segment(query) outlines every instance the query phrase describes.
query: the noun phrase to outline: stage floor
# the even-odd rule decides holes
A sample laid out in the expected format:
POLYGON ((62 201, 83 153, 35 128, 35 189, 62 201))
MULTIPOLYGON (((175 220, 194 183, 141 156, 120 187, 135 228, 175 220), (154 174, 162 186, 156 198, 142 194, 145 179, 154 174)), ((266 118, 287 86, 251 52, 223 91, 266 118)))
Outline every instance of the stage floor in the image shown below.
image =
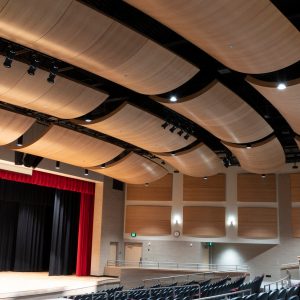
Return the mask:
POLYGON ((107 277, 96 277, 92 276, 84 277, 78 277, 73 275, 69 276, 48 276, 48 272, 0 272, 0 299, 17 299, 22 297, 22 299, 52 299, 64 296, 88 293, 113 287, 119 285, 119 279, 107 277))

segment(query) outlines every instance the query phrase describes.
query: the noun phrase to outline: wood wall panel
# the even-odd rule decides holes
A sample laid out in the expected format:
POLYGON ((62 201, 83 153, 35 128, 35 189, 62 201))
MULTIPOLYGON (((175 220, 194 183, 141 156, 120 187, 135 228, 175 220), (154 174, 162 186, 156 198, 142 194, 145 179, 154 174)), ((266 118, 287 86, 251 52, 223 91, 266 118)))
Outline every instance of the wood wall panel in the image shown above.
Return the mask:
POLYGON ((284 151, 279 141, 275 136, 263 141, 263 142, 252 145, 251 149, 247 149, 244 145, 240 145, 232 144, 224 142, 223 143, 233 154, 239 161, 242 168, 247 171, 252 173, 263 174, 273 173, 279 170, 284 166, 285 162, 285 156, 284 151))
POLYGON ((140 235, 152 236, 167 235, 171 234, 171 206, 138 206, 128 205, 126 208, 125 229, 125 233, 136 232, 138 237, 140 235))
POLYGON ((211 176, 220 173, 224 170, 224 166, 218 156, 209 148, 204 144, 202 143, 186 151, 183 151, 175 155, 167 154, 156 154, 157 156, 166 161, 177 170, 183 174, 195 177, 211 176))
POLYGON ((202 207, 196 206, 198 207, 192 206, 194 207, 185 206, 183 209, 183 234, 186 235, 198 237, 220 237, 225 236, 225 207, 202 207))
POLYGON ((49 0, 39 1, 35 0, 19 1, 10 0, 0 12, 1 25, 0 30, 0 36, 53 56, 103 77, 141 93, 148 94, 160 94, 172 90, 186 82, 200 70, 188 62, 149 39, 86 5, 78 1, 66 0, 53 1, 49 0))
POLYGON ((208 179, 193 177, 184 175, 183 180, 183 201, 225 201, 225 192, 226 178, 225 174, 219 174, 217 175, 208 177, 208 179))
POLYGON ((276 176, 273 174, 268 174, 264 179, 261 175, 255 174, 237 174, 237 200, 243 202, 276 202, 276 176))
POLYGON ((292 207, 291 212, 292 231, 292 233, 293 237, 298 238, 300 238, 300 208, 292 207))
POLYGON ((155 116, 132 105, 125 103, 107 116, 96 120, 89 124, 84 126, 120 139, 137 146, 152 152, 171 152, 185 147, 194 142, 196 138, 191 136, 187 141, 184 137, 177 135, 178 129, 173 133, 169 130, 171 126, 165 129, 161 127, 165 121, 162 119, 155 116))
POLYGON ((258 239, 260 238, 265 239, 277 238, 277 208, 248 207, 238 207, 238 237, 258 239))
POLYGON ((292 202, 300 202, 300 173, 296 173, 292 174, 289 174, 290 179, 290 183, 291 199, 292 202))
POLYGON ((272 133, 273 130, 267 123, 254 109, 228 88, 218 81, 215 81, 197 93, 188 97, 180 99, 180 102, 174 103, 164 103, 162 98, 157 97, 153 97, 154 99, 159 101, 166 106, 198 124, 219 138, 224 141, 235 143, 247 143, 262 139, 272 133))
POLYGON ((125 1, 134 6, 170 28, 218 60, 232 69, 249 74, 266 73, 284 68, 296 62, 300 59, 300 39, 299 32, 281 12, 269 0, 227 0, 209 1, 191 0, 187 1, 177 0, 127 0, 125 1))
POLYGON ((104 168, 96 167, 91 170, 130 184, 139 184, 150 183, 159 179, 165 176, 169 172, 159 164, 154 162, 151 160, 144 157, 131 152, 127 155, 121 159, 109 165, 104 168))
POLYGON ((151 183, 147 186, 143 184, 127 184, 127 200, 154 201, 172 201, 172 184, 173 176, 172 174, 168 174, 162 178, 151 183))

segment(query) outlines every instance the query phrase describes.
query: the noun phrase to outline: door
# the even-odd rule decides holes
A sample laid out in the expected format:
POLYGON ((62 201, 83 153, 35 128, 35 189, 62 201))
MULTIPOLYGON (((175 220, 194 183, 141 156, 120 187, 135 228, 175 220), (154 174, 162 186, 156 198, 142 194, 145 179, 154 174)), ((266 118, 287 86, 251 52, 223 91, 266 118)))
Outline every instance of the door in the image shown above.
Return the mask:
POLYGON ((116 262, 117 258, 118 244, 117 242, 110 242, 109 250, 108 259, 108 260, 112 262, 116 262))
POLYGON ((126 243, 125 246, 125 262, 127 266, 136 267, 137 267, 141 264, 142 258, 142 243, 126 243))

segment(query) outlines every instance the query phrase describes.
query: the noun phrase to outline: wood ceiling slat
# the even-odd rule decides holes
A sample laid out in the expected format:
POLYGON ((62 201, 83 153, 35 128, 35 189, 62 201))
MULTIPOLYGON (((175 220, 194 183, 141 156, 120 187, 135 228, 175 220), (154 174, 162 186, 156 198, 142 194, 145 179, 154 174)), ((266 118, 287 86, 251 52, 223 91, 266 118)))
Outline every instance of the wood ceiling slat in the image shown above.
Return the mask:
POLYGON ((39 1, 35 0, 19 1, 10 0, 0 13, 0 35, 6 38, 51 55, 87 70, 143 94, 160 94, 174 89, 183 84, 195 75, 200 70, 181 58, 143 36, 98 12, 74 0, 57 0, 54 5, 52 0, 39 1))
POLYGON ((177 0, 127 0, 125 1, 167 26, 230 68, 245 73, 266 73, 281 69, 290 65, 296 62, 300 59, 300 35, 298 31, 280 11, 269 0, 225 0, 209 1, 191 0, 187 1, 177 0))
POLYGON ((130 184, 140 184, 149 183, 159 179, 166 175, 168 171, 156 163, 146 158, 133 153, 131 153, 119 161, 118 161, 103 169, 99 168, 93 168, 93 172, 94 171, 130 184))
POLYGON ((35 121, 35 119, 4 110, 0 109, 0 145, 5 145, 10 143, 17 139, 21 136, 32 126, 35 121))
MULTIPOLYGON (((35 75, 31 76, 27 73, 28 65, 14 60, 12 68, 0 68, 0 99, 8 103, 34 110, 61 118, 67 119, 79 117, 88 113, 96 108, 106 99, 108 95, 59 76, 55 77, 55 83, 51 84, 46 81, 49 73, 41 69, 37 69, 35 75)), ((0 56, 0 60, 4 60, 4 56, 0 56)))
POLYGON ((123 150, 122 148, 74 131, 54 125, 37 141, 28 146, 15 149, 21 152, 32 154, 46 158, 63 162, 77 166, 87 168, 96 166, 109 161, 119 155, 123 150))
POLYGON ((288 82, 285 90, 277 90, 277 82, 266 82, 258 80, 252 77, 248 76, 247 81, 259 92, 280 112, 290 125, 296 133, 300 134, 300 117, 299 119, 300 111, 300 104, 299 100, 300 88, 300 79, 288 82))
POLYGON ((187 146, 196 140, 193 136, 187 140, 177 134, 177 129, 174 133, 170 132, 169 128, 163 129, 161 125, 165 122, 161 119, 149 113, 129 104, 124 104, 107 116, 97 120, 91 124, 84 126, 120 139, 149 151, 158 152, 169 152, 183 148, 187 146))
MULTIPOLYGON (((181 99, 181 102, 175 103, 161 103, 169 108, 179 113, 193 121, 224 141, 235 143, 244 143, 251 142, 262 139, 272 133, 272 129, 262 117, 252 108, 238 96, 222 84, 220 82, 214 81, 213 83, 196 94, 186 98, 181 99)), ((159 100, 161 98, 155 97, 154 98, 159 100)))
POLYGON ((260 143, 252 146, 252 148, 248 149, 244 146, 235 145, 223 142, 224 145, 236 156, 240 163, 243 169, 253 173, 263 174, 272 173, 278 170, 284 166, 285 162, 285 155, 281 145, 276 137, 272 137, 266 141, 260 143))
POLYGON ((200 144, 186 151, 178 153, 174 156, 170 154, 156 154, 157 156, 166 161, 172 166, 179 171, 184 174, 195 177, 211 176, 220 173, 224 170, 223 164, 216 154, 204 144, 200 144))

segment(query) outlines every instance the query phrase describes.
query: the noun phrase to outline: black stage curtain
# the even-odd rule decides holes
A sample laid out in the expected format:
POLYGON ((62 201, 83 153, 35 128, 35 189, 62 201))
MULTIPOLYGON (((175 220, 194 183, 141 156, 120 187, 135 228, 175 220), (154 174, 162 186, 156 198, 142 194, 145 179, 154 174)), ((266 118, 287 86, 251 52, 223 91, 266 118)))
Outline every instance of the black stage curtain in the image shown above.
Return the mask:
POLYGON ((68 275, 73 273, 76 269, 77 245, 80 202, 80 193, 77 193, 68 191, 56 190, 53 217, 50 262, 49 269, 49 275, 68 275))
POLYGON ((76 269, 77 239, 79 212, 80 194, 72 192, 55 190, 51 188, 16 182, 5 180, 0 180, 0 271, 48 271, 52 265, 61 267, 56 267, 55 272, 56 275, 69 274, 73 273, 76 269), (55 250, 58 244, 66 252, 62 256, 62 249, 51 254, 51 263, 50 260, 50 252, 54 246, 55 250), (59 232, 61 235, 57 238, 53 232, 59 232))

